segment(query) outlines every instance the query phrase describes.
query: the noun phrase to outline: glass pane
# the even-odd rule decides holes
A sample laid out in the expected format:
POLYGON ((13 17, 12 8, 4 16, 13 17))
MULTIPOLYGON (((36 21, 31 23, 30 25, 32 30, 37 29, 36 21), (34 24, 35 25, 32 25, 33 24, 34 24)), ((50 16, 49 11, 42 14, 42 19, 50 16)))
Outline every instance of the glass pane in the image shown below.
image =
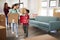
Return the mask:
POLYGON ((6 0, 6 1, 9 5, 10 6, 11 6, 16 3, 19 3, 19 0, 12 0, 14 1, 10 0, 6 0))
POLYGON ((49 0, 52 1, 57 1, 55 0, 49 0))
POLYGON ((48 0, 43 0, 41 1, 46 2, 48 0))
POLYGON ((0 0, 0 14, 3 13, 4 15, 3 11, 5 0, 0 0))
POLYGON ((60 8, 60 0, 59 1, 58 5, 60 8))
POLYGON ((41 7, 48 7, 47 4, 47 2, 41 2, 41 7))
POLYGON ((23 8, 23 4, 20 4, 20 8, 23 8))
POLYGON ((51 5, 48 6, 52 7, 56 7, 57 5, 57 1, 55 0, 50 0, 49 4, 51 5))
POLYGON ((42 8, 40 11, 40 16, 47 16, 47 8, 42 8))
POLYGON ((53 8, 51 8, 50 10, 49 8, 48 16, 53 16, 53 8))

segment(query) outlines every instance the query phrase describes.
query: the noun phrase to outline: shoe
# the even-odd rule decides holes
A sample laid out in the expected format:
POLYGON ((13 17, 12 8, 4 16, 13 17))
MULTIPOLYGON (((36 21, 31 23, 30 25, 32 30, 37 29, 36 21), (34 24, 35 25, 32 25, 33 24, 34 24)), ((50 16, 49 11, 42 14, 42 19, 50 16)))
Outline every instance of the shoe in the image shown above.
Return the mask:
POLYGON ((14 34, 14 32, 11 33, 14 34))
POLYGON ((16 38, 18 38, 18 35, 16 35, 16 38))
POLYGON ((26 37, 26 33, 24 33, 24 40, 26 37))
POLYGON ((49 32, 53 33, 57 33, 57 31, 55 30, 49 32))
POLYGON ((25 32, 24 34, 24 38, 27 38, 28 36, 28 34, 27 36, 25 32))

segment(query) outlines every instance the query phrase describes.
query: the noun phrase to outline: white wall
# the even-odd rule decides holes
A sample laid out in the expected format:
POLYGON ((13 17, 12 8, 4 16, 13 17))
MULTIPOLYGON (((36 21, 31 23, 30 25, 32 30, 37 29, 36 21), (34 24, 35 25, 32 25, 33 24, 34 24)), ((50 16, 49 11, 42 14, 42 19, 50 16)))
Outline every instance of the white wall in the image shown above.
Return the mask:
POLYGON ((22 0, 20 1, 24 3, 24 7, 27 8, 28 8, 28 1, 30 0, 22 0))
MULTIPOLYGON (((22 0, 20 1, 24 3, 24 7, 29 9, 32 15, 32 13, 38 13, 38 0, 22 0)), ((5 0, 7 1, 3 0, 0 0, 0 7, 1 5, 0 9, 0 13, 3 12, 3 6, 6 1, 10 7, 14 4, 17 3, 19 3, 19 0, 5 0)))
POLYGON ((30 17, 33 17, 33 14, 38 14, 39 2, 38 1, 40 0, 29 0, 29 4, 28 2, 29 6, 28 5, 30 12, 30 17))
MULTIPOLYGON (((7 2, 10 7, 14 4, 17 3, 19 3, 19 0, 0 0, 0 13, 3 13, 3 7, 5 2, 7 2)), ((27 8, 28 8, 28 0, 22 0, 20 1, 24 3, 24 7, 27 8)))
POLYGON ((10 8, 13 4, 18 3, 19 3, 19 0, 6 0, 6 2, 9 4, 10 8))
POLYGON ((29 8, 32 14, 33 13, 38 13, 38 0, 29 0, 29 8))
POLYGON ((3 8, 5 1, 6 0, 0 0, 0 14, 4 13, 3 12, 3 8))
POLYGON ((12 4, 20 2, 17 0, 12 0, 14 1, 10 0, 0 0, 0 14, 5 12, 3 12, 4 3, 5 3, 6 1, 11 8, 12 4))
MULTIPOLYGON (((12 0, 14 1, 10 0, 6 0, 6 1, 9 5, 10 6, 11 6, 16 3, 20 3, 19 2, 19 0, 12 0)), ((27 8, 28 8, 28 0, 20 0, 20 2, 23 2, 24 3, 24 7, 27 8)))

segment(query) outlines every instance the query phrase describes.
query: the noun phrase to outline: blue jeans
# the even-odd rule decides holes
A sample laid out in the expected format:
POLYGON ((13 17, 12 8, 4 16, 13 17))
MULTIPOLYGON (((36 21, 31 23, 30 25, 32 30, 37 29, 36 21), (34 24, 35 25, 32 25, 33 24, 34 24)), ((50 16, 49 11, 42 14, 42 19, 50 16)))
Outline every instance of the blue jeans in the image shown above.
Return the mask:
POLYGON ((26 25, 23 24, 23 28, 25 35, 25 37, 28 37, 28 24, 26 25))
POLYGON ((17 36, 18 34, 18 24, 16 23, 11 23, 11 31, 16 33, 17 36))
POLYGON ((8 16, 6 16, 6 28, 8 28, 8 16))

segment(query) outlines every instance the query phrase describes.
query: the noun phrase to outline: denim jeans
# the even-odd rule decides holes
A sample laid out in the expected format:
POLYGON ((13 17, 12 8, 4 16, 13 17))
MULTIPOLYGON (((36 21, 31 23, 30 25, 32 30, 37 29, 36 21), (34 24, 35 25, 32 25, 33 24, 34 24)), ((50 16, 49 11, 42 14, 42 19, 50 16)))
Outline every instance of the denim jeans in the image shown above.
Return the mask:
POLYGON ((23 28, 25 35, 25 37, 28 37, 28 25, 24 25, 23 23, 23 28))
POLYGON ((17 36, 18 34, 18 24, 16 23, 11 23, 11 31, 16 33, 17 36))
POLYGON ((6 16, 6 28, 8 28, 8 16, 6 16))

